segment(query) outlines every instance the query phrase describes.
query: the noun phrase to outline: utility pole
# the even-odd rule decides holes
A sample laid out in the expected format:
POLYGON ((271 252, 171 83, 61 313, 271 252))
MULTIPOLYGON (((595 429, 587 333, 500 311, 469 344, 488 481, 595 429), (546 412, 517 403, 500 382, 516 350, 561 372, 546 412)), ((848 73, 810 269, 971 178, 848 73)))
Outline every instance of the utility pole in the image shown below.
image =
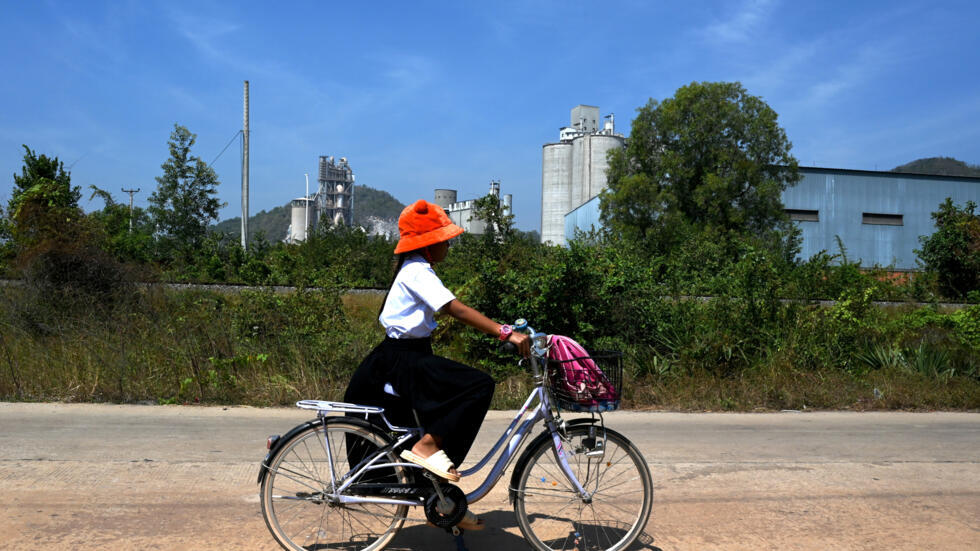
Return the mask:
POLYGON ((138 188, 134 190, 121 189, 123 193, 129 193, 130 197, 129 216, 129 232, 132 233, 133 218, 132 220, 133 206, 133 198, 134 194, 139 192, 141 188, 138 188))
POLYGON ((242 212, 241 235, 241 244, 243 249, 247 251, 249 204, 248 206, 249 197, 249 80, 244 80, 244 114, 243 137, 242 178, 242 212))

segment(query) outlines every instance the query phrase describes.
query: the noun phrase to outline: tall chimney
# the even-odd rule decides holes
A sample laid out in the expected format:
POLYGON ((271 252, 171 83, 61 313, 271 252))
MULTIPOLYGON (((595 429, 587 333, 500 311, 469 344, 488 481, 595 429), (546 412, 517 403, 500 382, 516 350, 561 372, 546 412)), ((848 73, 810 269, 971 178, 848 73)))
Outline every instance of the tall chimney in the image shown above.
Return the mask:
POLYGON ((242 205, 241 242, 243 249, 247 250, 249 206, 248 204, 249 198, 249 80, 244 80, 244 114, 243 137, 242 178, 242 205))

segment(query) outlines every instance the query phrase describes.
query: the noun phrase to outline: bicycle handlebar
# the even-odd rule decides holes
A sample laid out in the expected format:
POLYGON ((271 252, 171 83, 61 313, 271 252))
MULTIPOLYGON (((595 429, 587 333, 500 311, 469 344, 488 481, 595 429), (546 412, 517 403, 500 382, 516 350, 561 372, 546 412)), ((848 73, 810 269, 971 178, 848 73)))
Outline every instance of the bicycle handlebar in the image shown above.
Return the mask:
POLYGON ((510 353, 518 353, 518 347, 512 343, 508 342, 503 342, 505 343, 500 344, 499 349, 505 352, 510 353))
MULTIPOLYGON (((550 347, 548 335, 545 333, 535 331, 524 318, 518 318, 512 325, 514 331, 527 334, 531 339, 531 355, 541 359, 547 358, 548 350, 550 347)), ((503 344, 500 348, 505 351, 513 353, 517 351, 517 347, 509 342, 503 344)))

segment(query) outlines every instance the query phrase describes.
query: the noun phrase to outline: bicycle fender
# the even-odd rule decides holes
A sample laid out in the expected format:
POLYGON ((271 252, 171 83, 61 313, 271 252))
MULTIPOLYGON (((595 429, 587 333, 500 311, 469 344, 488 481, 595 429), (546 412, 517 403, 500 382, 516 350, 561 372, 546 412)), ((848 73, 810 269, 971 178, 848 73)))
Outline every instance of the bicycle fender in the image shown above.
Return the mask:
MULTIPOLYGON (((512 473, 509 489, 509 500, 512 505, 517 498, 517 493, 516 489, 519 477, 528 463, 534 450, 543 442, 549 442, 553 439, 549 430, 545 429, 542 433, 537 436, 531 443, 527 445, 519 458, 512 473)), ((596 424, 598 420, 590 418, 580 418, 566 421, 566 426, 569 427, 580 425, 596 424)), ((609 433, 609 428, 605 430, 609 433)))
MULTIPOLYGON (((317 419, 313 419, 295 427, 277 440, 261 462, 257 479, 257 483, 261 483, 263 477, 267 472, 271 458, 290 440, 298 433, 312 426, 319 425, 324 421, 317 419)), ((357 417, 350 417, 345 416, 337 418, 351 424, 358 425, 373 431, 387 439, 387 435, 376 425, 364 419, 357 417)))
POLYGON ((278 438, 263 459, 260 465, 258 476, 257 483, 261 483, 263 477, 267 471, 269 462, 274 455, 279 451, 284 444, 298 433, 308 428, 312 425, 322 423, 318 418, 301 424, 293 428, 284 435, 278 438))

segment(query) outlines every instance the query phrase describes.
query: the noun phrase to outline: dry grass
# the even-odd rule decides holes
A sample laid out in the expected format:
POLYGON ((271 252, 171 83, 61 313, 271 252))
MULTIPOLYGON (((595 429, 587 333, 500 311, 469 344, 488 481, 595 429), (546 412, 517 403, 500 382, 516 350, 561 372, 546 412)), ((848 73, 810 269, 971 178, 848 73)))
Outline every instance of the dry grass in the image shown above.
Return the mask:
POLYGON ((879 370, 859 377, 838 369, 797 370, 787 366, 778 368, 750 370, 736 377, 727 378, 703 372, 684 376, 666 377, 648 376, 628 383, 626 405, 633 408, 685 411, 769 411, 792 410, 980 410, 980 382, 970 377, 954 377, 945 381, 899 370, 879 370))
MULTIPOLYGON (((382 294, 305 295, 294 300, 270 294, 259 296, 246 303, 239 297, 197 292, 146 292, 131 306, 103 313, 74 306, 82 313, 69 316, 32 308, 16 290, 0 290, 0 399, 81 401, 194 403, 198 402, 260 405, 287 404, 302 398, 340 399, 357 364, 384 337, 376 317, 382 294)), ((897 368, 873 369, 857 373, 835 366, 819 365, 802 368, 790 353, 778 353, 728 377, 702 370, 681 369, 675 364, 651 365, 655 358, 627 353, 634 359, 627 367, 624 407, 695 411, 746 411, 795 409, 853 409, 980 410, 980 379, 968 376, 936 377, 897 368)), ((529 375, 504 376, 497 386, 492 408, 519 407, 531 389, 529 375)), ((437 352, 474 366, 473 358, 467 358, 462 337, 469 330, 444 321, 437 352)), ((57 304, 55 309, 68 310, 70 305, 57 304)))

